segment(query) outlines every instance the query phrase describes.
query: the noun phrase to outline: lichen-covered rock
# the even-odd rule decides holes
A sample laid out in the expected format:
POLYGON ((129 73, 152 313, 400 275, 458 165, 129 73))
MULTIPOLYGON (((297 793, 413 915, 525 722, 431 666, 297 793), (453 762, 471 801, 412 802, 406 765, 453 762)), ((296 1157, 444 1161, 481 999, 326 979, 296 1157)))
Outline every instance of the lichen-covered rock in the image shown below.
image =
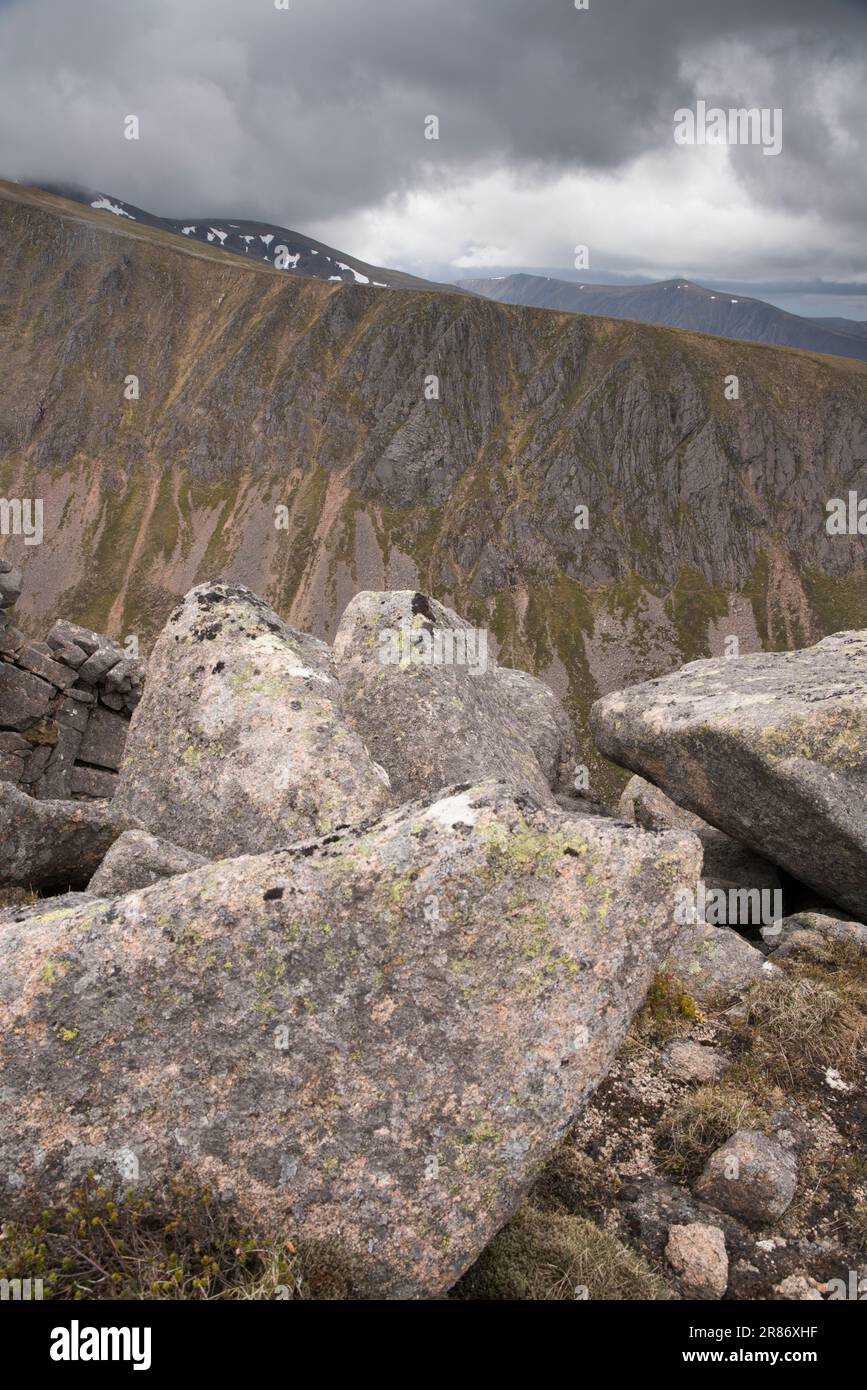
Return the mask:
POLYGON ((838 918, 825 913, 806 911, 783 919, 773 955, 775 959, 801 955, 809 957, 821 954, 829 948, 843 946, 853 952, 867 953, 867 924, 838 918))
POLYGON ((88 893, 98 897, 115 897, 149 886, 161 879, 189 872, 207 863, 206 858, 140 830, 129 830, 120 835, 111 847, 88 885, 88 893))
POLYGON ((722 1146, 713 1153, 695 1184, 695 1193, 707 1203, 740 1219, 765 1225, 780 1218, 791 1203, 797 1187, 797 1160, 794 1154, 776 1140, 757 1131, 739 1130, 722 1146))
POLYGON ((102 681, 107 674, 123 659, 123 650, 110 638, 100 635, 96 650, 89 655, 78 670, 78 679, 87 685, 94 685, 102 681))
POLYGON ((516 723, 528 740, 548 785, 553 788, 571 785, 577 753, 572 725, 559 700, 545 683, 526 671, 496 666, 493 672, 499 699, 508 711, 510 724, 516 723))
POLYGON ((60 652, 67 647, 76 648, 83 652, 86 658, 96 652, 101 642, 101 635, 91 630, 59 618, 52 626, 46 637, 46 643, 53 650, 60 652))
POLYGON ((702 922, 681 926, 666 962, 666 969, 680 978, 691 996, 703 1003, 710 1003, 743 992, 757 977, 774 969, 763 954, 731 928, 709 925, 702 922))
POLYGON ((346 609, 335 637, 334 656, 350 722, 388 773, 397 798, 432 792, 450 783, 494 777, 531 791, 541 800, 551 801, 551 788, 567 778, 575 759, 569 723, 552 691, 530 674, 498 667, 488 649, 488 631, 475 628, 434 599, 415 591, 365 592, 356 595, 346 609))
POLYGON ((108 802, 85 803, 71 800, 36 800, 7 782, 0 782, 0 886, 15 885, 40 891, 57 893, 84 887, 113 843, 124 830, 138 825, 134 817, 120 812, 108 802))
POLYGON ((437 1296, 449 1288, 508 1218, 613 1058, 671 941, 674 892, 697 877, 700 849, 692 836, 671 832, 652 837, 608 821, 577 820, 489 782, 407 805, 377 821, 281 851, 222 861, 120 898, 0 927, 0 1031, 5 1043, 0 1083, 7 1101, 0 1111, 0 1193, 6 1213, 19 1203, 51 1196, 90 1167, 127 1185, 131 1155, 139 1181, 149 1185, 187 1170, 237 1203, 248 1222, 287 1239, 335 1240, 361 1265, 369 1294, 392 1297, 437 1296))
POLYGON ((90 715, 78 754, 81 760, 87 764, 115 771, 119 769, 122 761, 129 728, 129 721, 119 714, 109 709, 97 707, 90 715))
POLYGON ((695 662, 670 675, 610 695, 594 704, 590 725, 598 747, 609 758, 650 779, 681 804, 861 917, 867 908, 867 632, 841 632, 806 650, 695 662))
POLYGON ((71 891, 33 900, 31 895, 25 893, 23 889, 0 890, 0 926, 25 922, 33 918, 45 918, 48 913, 63 912, 98 901, 90 892, 71 891), (21 894, 20 901, 10 901, 16 892, 21 894))
POLYGON ((210 858, 262 851, 370 818, 388 804, 388 778, 372 761, 360 738, 346 727, 328 646, 292 629, 246 587, 215 582, 193 589, 170 617, 151 654, 144 694, 133 715, 116 796, 118 807, 139 817, 152 833, 210 858))
MULTIPOLYGON (((777 868, 766 859, 711 825, 695 814, 679 806, 657 787, 638 776, 632 776, 621 797, 618 808, 621 815, 648 830, 673 829, 688 830, 698 835, 704 849, 702 879, 708 890, 782 893, 782 882, 777 868)), ((724 918, 728 925, 761 925, 754 917, 753 904, 744 900, 732 903, 734 910, 724 918)))

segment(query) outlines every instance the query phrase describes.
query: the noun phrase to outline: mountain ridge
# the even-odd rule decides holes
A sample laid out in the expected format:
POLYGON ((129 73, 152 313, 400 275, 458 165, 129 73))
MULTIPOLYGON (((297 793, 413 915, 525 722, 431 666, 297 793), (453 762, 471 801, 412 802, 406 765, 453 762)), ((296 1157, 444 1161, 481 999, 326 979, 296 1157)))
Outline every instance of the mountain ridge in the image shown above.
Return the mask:
POLYGON ((436 283, 404 272, 372 265, 317 240, 270 221, 216 217, 165 218, 112 195, 76 185, 43 183, 33 186, 39 191, 143 227, 149 227, 183 239, 223 250, 250 263, 260 263, 273 269, 337 283, 370 283, 379 288, 436 288, 436 283))
POLYGON ((867 336, 854 320, 852 330, 826 326, 827 321, 802 318, 748 295, 711 290, 680 277, 645 285, 604 285, 559 280, 555 278, 521 273, 493 279, 465 279, 455 282, 458 288, 490 297, 497 302, 622 319, 684 329, 736 340, 763 343, 867 361, 867 336))

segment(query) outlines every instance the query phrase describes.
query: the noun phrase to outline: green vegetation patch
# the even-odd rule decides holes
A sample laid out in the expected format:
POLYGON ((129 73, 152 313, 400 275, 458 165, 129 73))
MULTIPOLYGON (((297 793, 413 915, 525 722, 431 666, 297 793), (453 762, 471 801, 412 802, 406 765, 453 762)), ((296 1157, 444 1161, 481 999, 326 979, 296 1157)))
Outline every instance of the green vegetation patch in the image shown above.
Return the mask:
POLYGON ((0 1236, 0 1279, 42 1279, 45 1300, 247 1300, 251 1299, 340 1300, 359 1296, 362 1286, 357 1266, 334 1241, 298 1242, 257 1238, 239 1222, 237 1215, 209 1189, 176 1182, 160 1193, 132 1188, 117 1196, 91 1172, 63 1204, 4 1224, 0 1236))

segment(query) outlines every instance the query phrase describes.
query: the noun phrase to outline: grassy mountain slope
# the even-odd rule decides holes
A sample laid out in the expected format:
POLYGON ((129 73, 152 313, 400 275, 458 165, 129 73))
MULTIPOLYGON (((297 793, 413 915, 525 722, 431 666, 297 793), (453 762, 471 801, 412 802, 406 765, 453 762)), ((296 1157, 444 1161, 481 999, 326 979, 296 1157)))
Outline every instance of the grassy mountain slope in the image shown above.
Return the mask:
POLYGON ((587 706, 599 693, 722 649, 726 636, 739 636, 742 651, 797 646, 847 626, 867 626, 867 539, 826 535, 826 500, 867 488, 867 365, 636 324, 514 307, 442 292, 331 285, 286 275, 148 228, 131 229, 76 205, 7 185, 0 188, 0 496, 44 498, 45 540, 41 547, 3 538, 3 552, 25 565, 24 622, 35 631, 57 613, 146 643, 188 586, 219 573, 250 583, 295 624, 328 638, 345 603, 360 587, 425 587, 495 634, 502 659, 540 672, 567 699, 583 734, 587 706), (724 379, 739 375, 740 401, 725 400, 724 379), (124 399, 124 381, 139 376, 141 399, 124 399), (578 505, 589 507, 589 531, 574 529, 578 505), (440 400, 425 399, 426 379, 438 376, 440 400), (288 530, 274 527, 277 507, 286 507, 288 530))

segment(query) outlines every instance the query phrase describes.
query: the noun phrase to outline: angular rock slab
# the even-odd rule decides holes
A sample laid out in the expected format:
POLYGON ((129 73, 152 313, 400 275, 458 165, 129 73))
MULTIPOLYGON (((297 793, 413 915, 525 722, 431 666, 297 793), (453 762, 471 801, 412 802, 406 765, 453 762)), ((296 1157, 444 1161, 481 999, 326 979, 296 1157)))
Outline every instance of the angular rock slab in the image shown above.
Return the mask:
POLYGON ((529 673, 498 667, 487 647, 487 632, 473 627, 434 599, 415 591, 362 592, 356 595, 345 610, 334 641, 334 657, 350 723, 389 775, 395 794, 401 799, 433 792, 453 782, 498 778, 550 802, 550 788, 567 779, 575 762, 570 724, 552 691, 529 673))
POLYGON ((84 887, 114 842, 127 829, 139 827, 135 818, 121 812, 107 801, 36 800, 6 782, 0 782, 0 887, 13 885, 51 893, 84 887))
POLYGON ((189 872, 204 865, 207 861, 204 857, 160 839, 144 831, 132 830, 125 832, 114 842, 88 885, 88 892, 95 897, 116 897, 147 887, 161 879, 189 872))
POLYGON ((267 855, 226 860, 118 899, 0 927, 0 1084, 8 1101, 0 1110, 0 1200, 48 1199, 89 1166, 107 1176, 128 1173, 132 1154, 142 1183, 186 1172, 217 1190, 232 1192, 247 1221, 290 1240, 335 1238, 360 1263, 368 1294, 399 1298, 436 1296, 450 1287, 519 1204, 527 1187, 609 1065, 672 938, 674 894, 696 878, 701 851, 693 837, 674 832, 652 836, 608 822, 577 821, 490 783, 409 805, 375 823, 267 855))
POLYGON ((676 801, 858 915, 867 915, 867 632, 843 632, 802 651, 695 662, 670 675, 607 696, 592 706, 591 729, 598 747, 610 759, 652 780, 676 801))
POLYGON ((707 823, 698 816, 678 806, 658 788, 638 776, 632 776, 621 797, 618 808, 621 815, 649 830, 670 829, 688 830, 698 835, 704 850, 702 880, 708 889, 737 890, 782 891, 782 881, 775 866, 743 845, 707 823))
POLYGON ((212 858, 258 852, 373 817, 389 803, 387 776, 374 765, 359 737, 344 725, 340 693, 327 645, 288 627, 266 604, 243 586, 215 583, 193 589, 171 616, 151 655, 144 694, 132 718, 115 799, 118 808, 137 815, 153 835, 212 858))

